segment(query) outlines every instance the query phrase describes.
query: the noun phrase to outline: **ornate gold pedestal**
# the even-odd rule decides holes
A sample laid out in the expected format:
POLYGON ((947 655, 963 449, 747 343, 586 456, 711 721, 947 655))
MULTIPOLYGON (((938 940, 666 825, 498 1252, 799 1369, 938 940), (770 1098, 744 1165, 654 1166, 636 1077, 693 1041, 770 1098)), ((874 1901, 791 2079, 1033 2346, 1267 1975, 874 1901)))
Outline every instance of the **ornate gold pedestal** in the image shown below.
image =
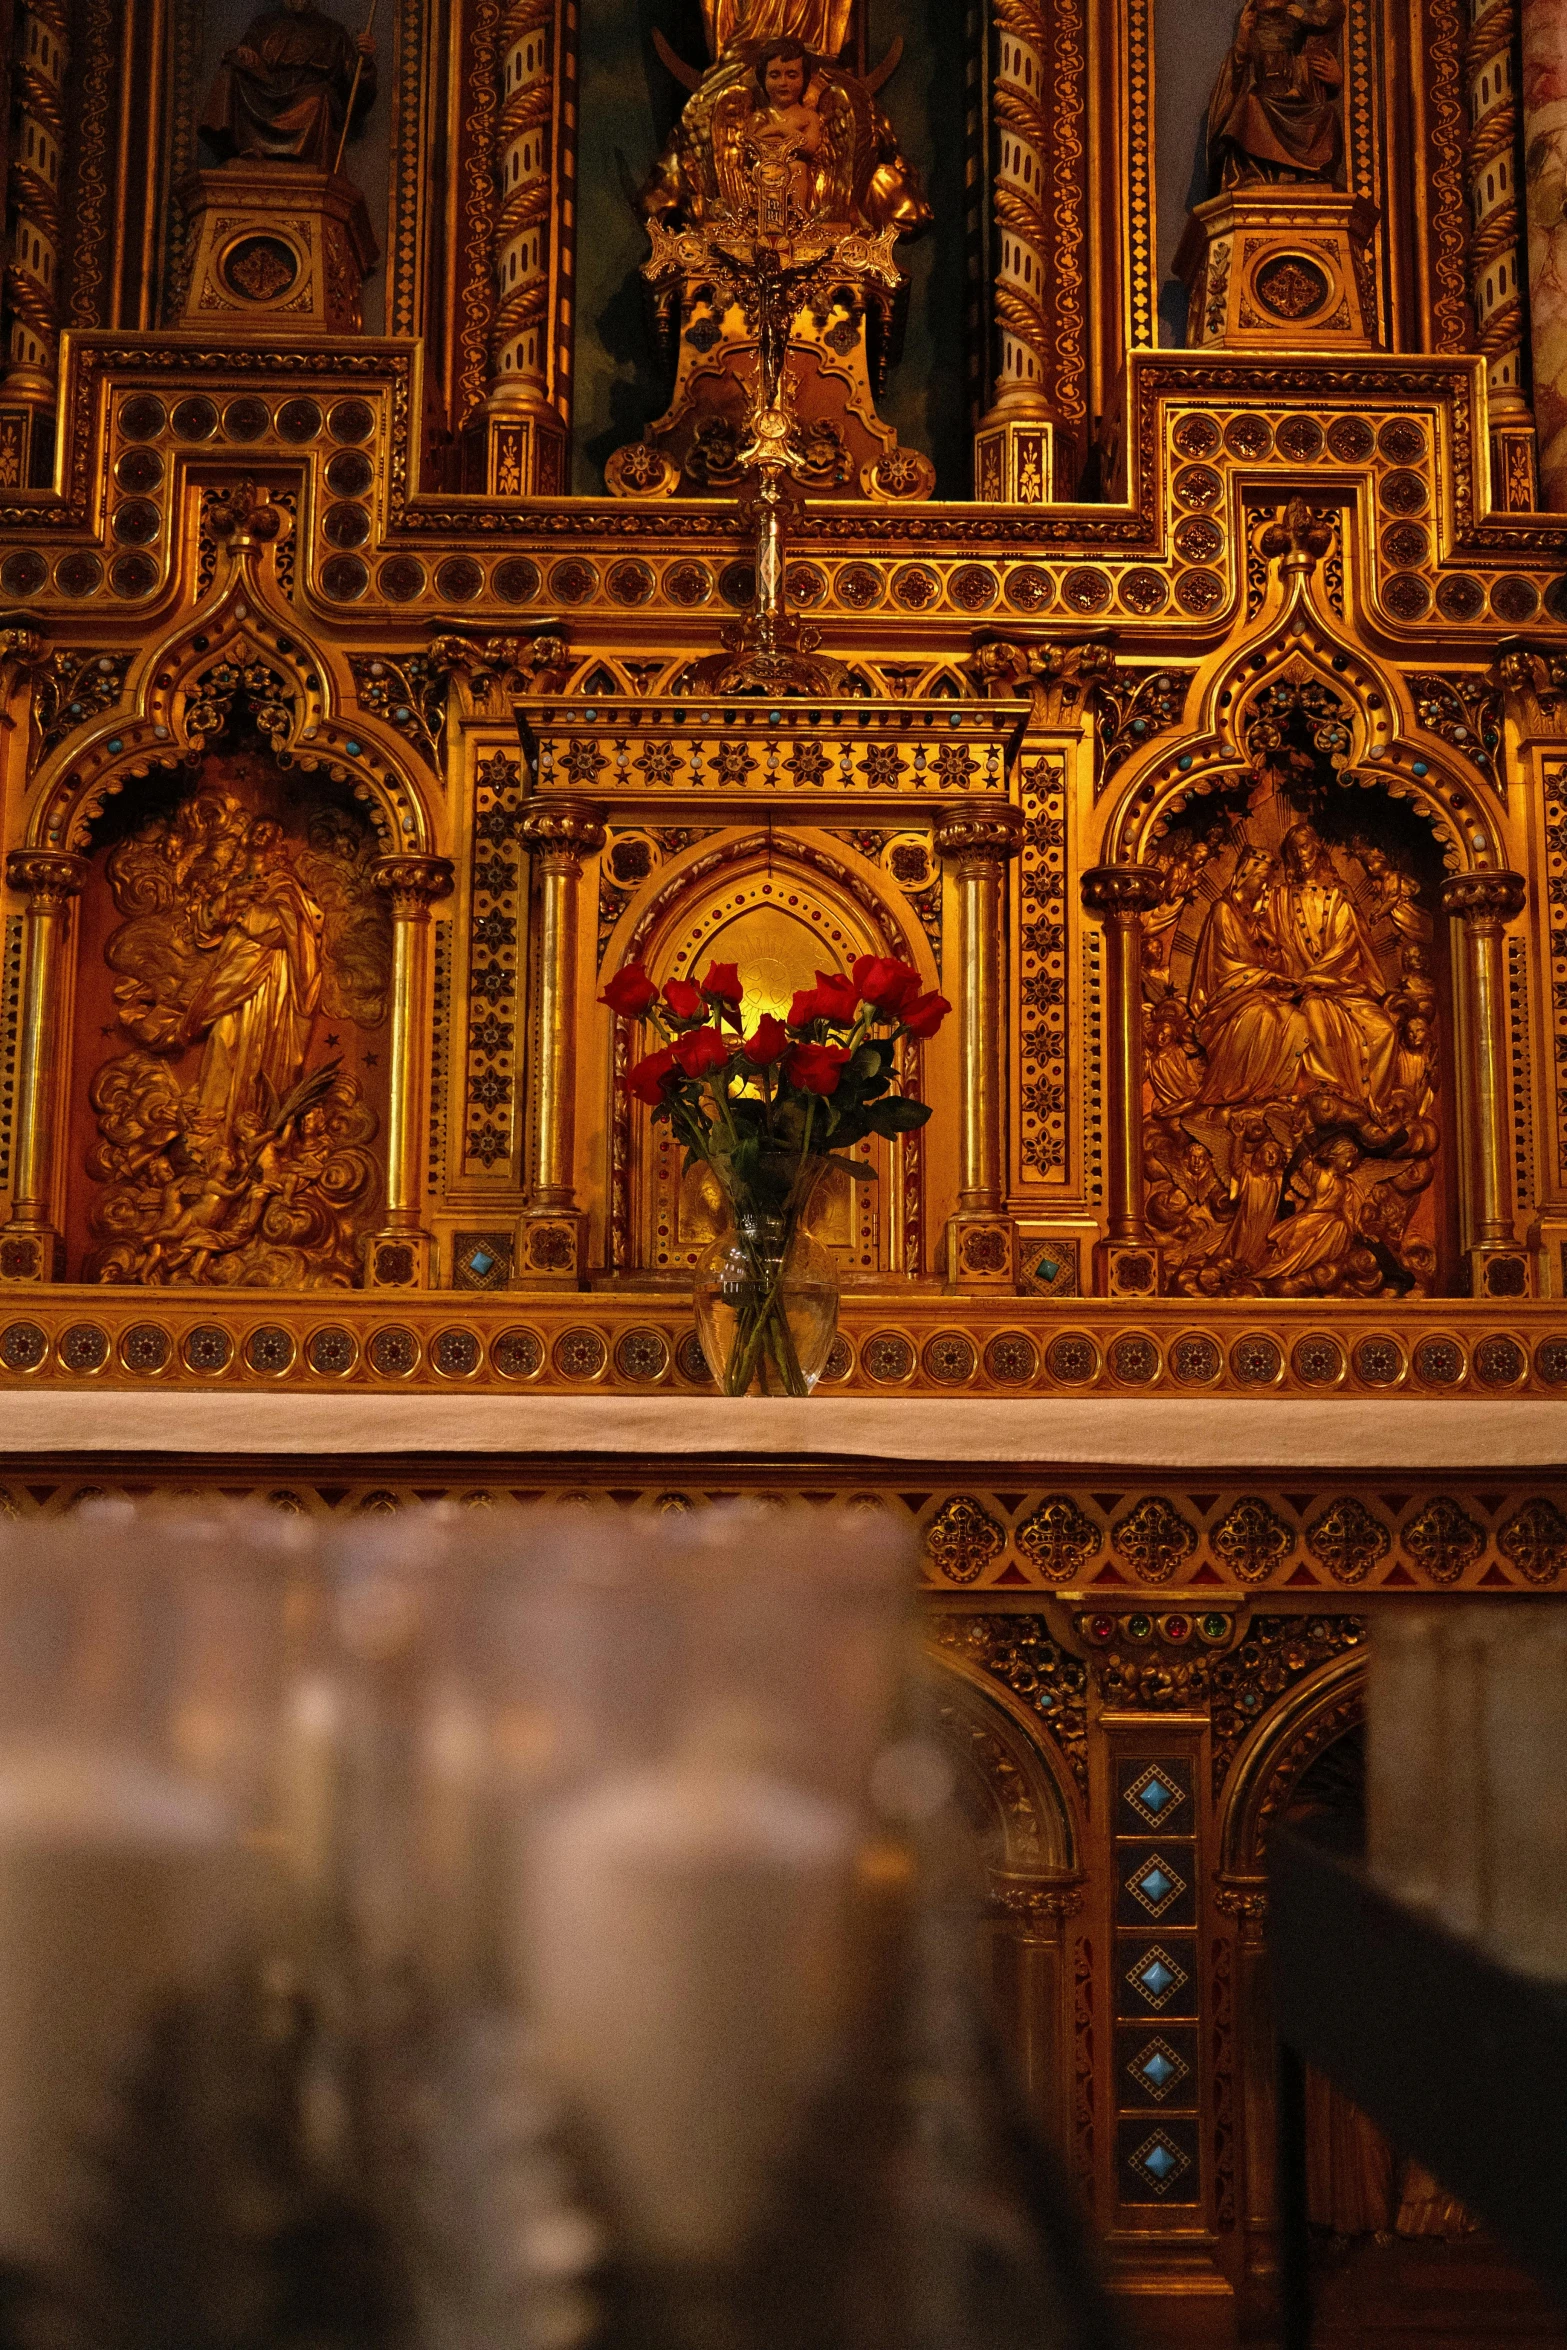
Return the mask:
POLYGON ((319 169, 235 160, 221 168, 194 173, 177 190, 194 229, 195 249, 180 326, 204 326, 220 317, 226 334, 315 328, 339 331, 360 329, 362 285, 380 257, 362 194, 351 180, 319 169))
POLYGON ((1059 485, 1056 480, 1055 424, 1038 415, 1008 408, 1004 398, 983 418, 974 438, 974 482, 976 499, 985 502, 1040 504, 1070 493, 1070 479, 1059 485))
POLYGON ((1314 349, 1368 349, 1378 342, 1372 240, 1380 212, 1363 198, 1312 185, 1266 186, 1235 188, 1193 209, 1174 264, 1190 295, 1187 341, 1194 348, 1279 348, 1282 341, 1309 339, 1314 349))

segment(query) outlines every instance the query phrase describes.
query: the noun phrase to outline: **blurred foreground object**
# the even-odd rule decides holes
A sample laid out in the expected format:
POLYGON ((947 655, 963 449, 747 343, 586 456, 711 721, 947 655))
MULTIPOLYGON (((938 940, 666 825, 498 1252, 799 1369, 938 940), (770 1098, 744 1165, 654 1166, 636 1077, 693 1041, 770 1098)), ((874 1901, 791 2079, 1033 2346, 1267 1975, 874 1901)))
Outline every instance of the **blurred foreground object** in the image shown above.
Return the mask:
POLYGON ((642 1518, 568 1510, 502 1516, 435 1509, 353 1524, 321 1547, 309 1522, 214 1513, 78 1518, 8 1531, 0 1566, 7 1746, 0 1759, 0 2222, 15 2289, 0 2320, 4 2350, 382 2350, 999 2350, 1109 2338, 1066 2203, 974 2006, 975 1906, 948 1764, 908 1711, 908 1537, 876 1511, 829 1517, 806 1507, 642 1518))

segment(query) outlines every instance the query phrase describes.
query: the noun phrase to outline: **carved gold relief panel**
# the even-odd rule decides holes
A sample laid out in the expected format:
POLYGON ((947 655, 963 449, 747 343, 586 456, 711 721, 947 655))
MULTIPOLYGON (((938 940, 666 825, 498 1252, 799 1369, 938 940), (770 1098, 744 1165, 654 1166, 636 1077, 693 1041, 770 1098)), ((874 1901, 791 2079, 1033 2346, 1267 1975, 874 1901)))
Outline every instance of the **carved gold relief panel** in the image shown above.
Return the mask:
POLYGON ((161 789, 133 786, 99 820, 81 900, 67 1225, 70 1274, 87 1281, 281 1288, 355 1285, 363 1236, 375 1223, 382 1190, 378 1145, 385 1114, 390 927, 386 899, 368 875, 379 844, 347 795, 302 787, 261 750, 214 754, 161 789))

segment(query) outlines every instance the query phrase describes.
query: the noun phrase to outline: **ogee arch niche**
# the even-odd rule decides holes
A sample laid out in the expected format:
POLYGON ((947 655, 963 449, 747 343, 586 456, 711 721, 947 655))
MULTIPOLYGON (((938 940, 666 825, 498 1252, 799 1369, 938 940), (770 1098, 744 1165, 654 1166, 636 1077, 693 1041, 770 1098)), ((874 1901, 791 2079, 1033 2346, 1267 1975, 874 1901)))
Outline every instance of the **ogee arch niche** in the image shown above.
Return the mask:
MULTIPOLYGON (((701 978, 711 962, 736 963, 746 988, 741 1017, 748 1033, 765 1014, 786 1018, 796 991, 813 987, 818 971, 847 972, 861 955, 896 955, 916 962, 927 987, 939 984, 935 961, 909 907, 888 904, 863 869, 854 874, 833 850, 825 853, 819 870, 797 843, 795 856, 745 847, 725 872, 700 871, 650 940, 635 946, 661 984, 672 978, 701 978)), ((811 1205, 810 1228, 837 1255, 842 1279, 872 1281, 885 1272, 918 1266, 921 1252, 921 1137, 915 1134, 895 1144, 869 1136, 852 1153, 876 1172, 869 1183, 830 1168, 811 1205)), ((700 1166, 687 1170, 668 1128, 628 1101, 622 1088, 613 1113, 629 1122, 626 1141, 633 1172, 633 1222, 643 1266, 659 1271, 687 1268, 724 1226, 724 1204, 713 1176, 700 1166)), ((921 1093, 920 1048, 905 1040, 902 1079, 908 1091, 921 1093)), ((617 947, 606 960, 605 971, 617 965, 617 947)))
POLYGON ((349 788, 281 769, 262 746, 209 751, 198 769, 128 787, 94 820, 79 918, 66 1222, 69 1277, 101 1282, 283 1288, 357 1285, 363 1234, 375 1225, 382 1188, 379 1152, 388 1087, 389 908, 370 873, 381 844, 349 788))

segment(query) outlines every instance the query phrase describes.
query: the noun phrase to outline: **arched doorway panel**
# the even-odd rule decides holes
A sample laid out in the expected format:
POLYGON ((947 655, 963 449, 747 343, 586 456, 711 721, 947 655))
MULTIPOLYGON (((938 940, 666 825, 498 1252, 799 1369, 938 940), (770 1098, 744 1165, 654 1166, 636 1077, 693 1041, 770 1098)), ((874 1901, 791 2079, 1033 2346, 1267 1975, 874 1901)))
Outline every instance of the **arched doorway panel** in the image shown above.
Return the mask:
MULTIPOLYGON (((599 985, 628 962, 642 961, 658 982, 701 975, 712 961, 737 963, 748 990, 742 1014, 747 1030, 765 1013, 786 1016, 795 989, 812 986, 817 970, 846 971, 862 955, 894 955, 916 966, 927 989, 940 984, 933 947, 914 911, 870 862, 833 834, 724 833, 676 851, 640 887, 602 942, 599 985)), ((644 1040, 629 1022, 616 1022, 606 1045, 603 1114, 609 1138, 609 1256, 614 1267, 683 1276, 719 1227, 721 1204, 712 1181, 701 1168, 682 1173, 680 1148, 625 1091, 625 1072, 644 1040)), ((895 1144, 869 1137, 855 1153, 877 1171, 871 1184, 830 1173, 814 1212, 817 1234, 833 1249, 847 1281, 919 1269, 927 1251, 929 1167, 927 1138, 920 1132, 895 1144)), ((940 1037, 929 1047, 905 1040, 901 1073, 906 1089, 927 1099, 927 1062, 941 1063, 953 1048, 940 1037)))
POLYGON ((1088 2061, 1079 2036, 1078 2000, 1085 1995, 1089 1956, 1073 1925, 1081 1905, 1083 1820, 1079 1803, 1055 1754, 1037 1737, 1018 1701, 944 1647, 927 1650, 926 1682, 935 1729, 954 1767, 956 1802, 971 1831, 988 1906, 984 1935, 995 2012, 1033 2111, 1051 2141, 1067 2155, 1079 2124, 1080 2067, 1088 2061))
POLYGON ((1364 1718, 1366 1666, 1363 1651, 1354 1649, 1303 1678, 1242 1747, 1222 1793, 1217 1821, 1219 1866, 1216 1896, 1219 1909, 1233 1921, 1236 2016, 1229 2061, 1239 2074, 1240 2173, 1244 2246, 1240 2312, 1243 2337, 1275 2323, 1280 2282, 1277 2245, 1275 2043, 1266 1937, 1267 1911, 1266 1860, 1269 1835, 1311 1765, 1364 1718))

